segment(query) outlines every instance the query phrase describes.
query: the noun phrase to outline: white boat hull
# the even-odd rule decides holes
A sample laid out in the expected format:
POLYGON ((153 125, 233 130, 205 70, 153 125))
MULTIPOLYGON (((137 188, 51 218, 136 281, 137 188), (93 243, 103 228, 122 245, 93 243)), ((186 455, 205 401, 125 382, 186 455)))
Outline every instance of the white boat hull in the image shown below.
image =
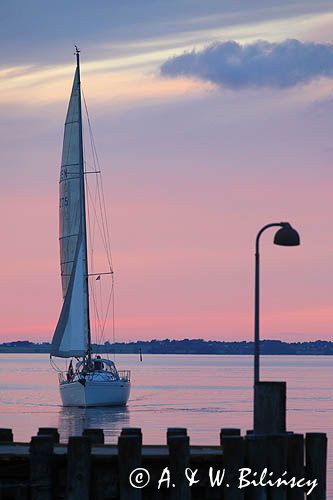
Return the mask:
POLYGON ((72 382, 65 382, 60 384, 60 393, 63 406, 95 407, 100 406, 125 406, 129 398, 130 390, 130 382, 120 380, 114 381, 86 380, 85 385, 76 380, 72 382))

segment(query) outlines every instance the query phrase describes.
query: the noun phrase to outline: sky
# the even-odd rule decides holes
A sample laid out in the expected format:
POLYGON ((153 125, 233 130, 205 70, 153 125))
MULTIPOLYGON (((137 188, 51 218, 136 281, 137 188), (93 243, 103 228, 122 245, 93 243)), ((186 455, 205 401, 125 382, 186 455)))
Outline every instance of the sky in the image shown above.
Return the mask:
POLYGON ((61 309, 58 236, 58 184, 64 122, 75 66, 74 43, 81 48, 81 74, 103 175, 107 209, 109 214, 115 282, 116 339, 120 341, 160 338, 198 338, 224 340, 253 340, 254 241, 259 228, 270 222, 289 221, 301 234, 301 247, 285 248, 273 245, 274 230, 266 231, 261 240, 261 337, 289 341, 332 340, 333 254, 332 210, 333 162, 333 87, 332 1, 280 0, 205 0, 87 1, 46 3, 40 0, 4 0, 1 5, 0 54, 0 121, 1 155, 0 214, 1 234, 0 341, 17 340, 50 341, 61 309))

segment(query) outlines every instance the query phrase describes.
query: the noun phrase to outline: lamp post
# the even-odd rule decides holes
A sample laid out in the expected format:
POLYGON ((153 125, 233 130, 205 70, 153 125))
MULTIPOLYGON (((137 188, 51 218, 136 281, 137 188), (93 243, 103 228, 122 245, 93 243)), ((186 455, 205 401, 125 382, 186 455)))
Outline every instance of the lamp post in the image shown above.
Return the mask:
POLYGON ((259 278, 260 266, 259 243, 262 233, 267 229, 271 227, 281 227, 276 233, 274 239, 274 244, 282 246, 296 246, 300 245, 300 237, 296 230, 287 222, 281 222, 279 223, 271 223, 264 226, 258 233, 256 239, 255 262, 255 314, 254 337, 254 384, 256 385, 260 380, 260 313, 260 287, 259 278))

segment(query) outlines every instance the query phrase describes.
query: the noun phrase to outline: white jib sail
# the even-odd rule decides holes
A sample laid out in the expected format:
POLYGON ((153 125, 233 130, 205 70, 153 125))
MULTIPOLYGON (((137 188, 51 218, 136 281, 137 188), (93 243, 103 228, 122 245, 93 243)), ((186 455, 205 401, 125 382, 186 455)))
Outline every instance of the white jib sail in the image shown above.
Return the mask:
POLYGON ((78 67, 75 75, 65 123, 62 158, 59 186, 60 195, 59 206, 59 226, 60 260, 63 298, 64 302, 58 323, 52 340, 51 355, 62 357, 81 356, 86 354, 88 346, 88 295, 86 274, 86 251, 84 225, 84 204, 83 199, 84 195, 83 182, 83 158, 81 128, 81 111, 79 73, 78 67))

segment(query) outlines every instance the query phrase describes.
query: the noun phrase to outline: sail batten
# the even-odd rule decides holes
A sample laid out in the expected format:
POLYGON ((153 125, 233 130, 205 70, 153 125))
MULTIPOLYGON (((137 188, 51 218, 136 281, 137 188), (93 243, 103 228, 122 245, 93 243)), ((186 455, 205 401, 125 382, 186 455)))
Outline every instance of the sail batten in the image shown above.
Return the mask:
POLYGON ((53 338, 51 349, 51 355, 62 357, 85 356, 90 350, 89 317, 89 304, 87 274, 87 250, 86 245, 84 183, 81 106, 79 64, 78 60, 65 122, 62 156, 59 184, 59 230, 60 264, 63 302, 63 306, 53 338))

